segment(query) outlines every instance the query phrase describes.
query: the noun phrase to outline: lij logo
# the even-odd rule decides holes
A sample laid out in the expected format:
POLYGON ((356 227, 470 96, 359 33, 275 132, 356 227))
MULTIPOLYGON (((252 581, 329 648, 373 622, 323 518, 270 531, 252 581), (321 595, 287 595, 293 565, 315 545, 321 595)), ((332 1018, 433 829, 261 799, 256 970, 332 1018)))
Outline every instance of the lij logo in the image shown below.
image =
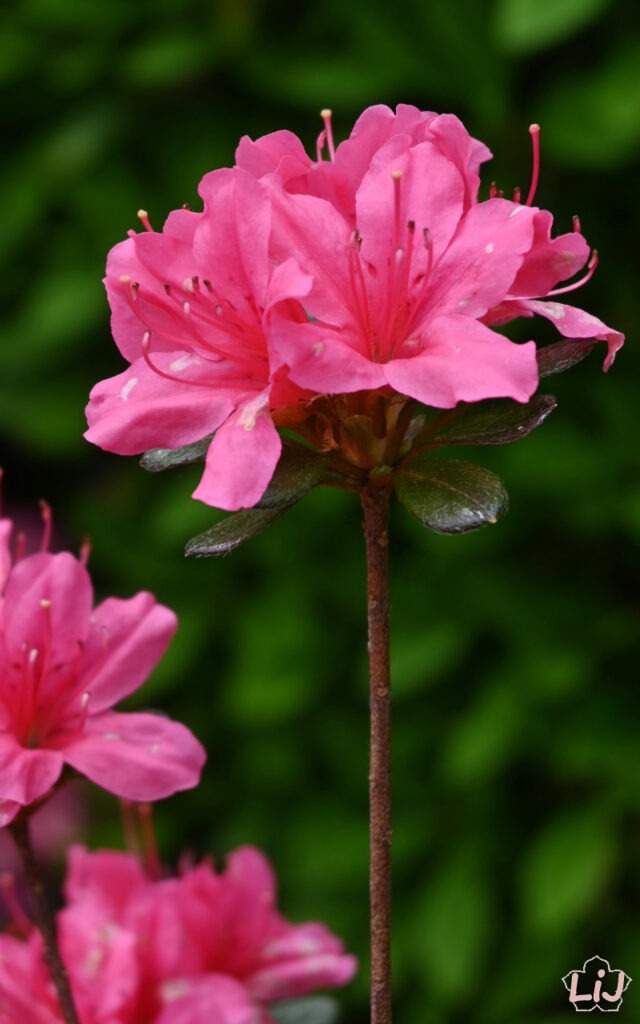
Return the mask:
POLYGON ((604 1012, 617 1012, 622 1004, 622 995, 632 980, 625 972, 611 968, 607 960, 595 956, 585 961, 581 970, 575 970, 563 977, 562 981, 569 994, 569 1001, 578 1012, 589 1012, 597 1008, 604 1012))

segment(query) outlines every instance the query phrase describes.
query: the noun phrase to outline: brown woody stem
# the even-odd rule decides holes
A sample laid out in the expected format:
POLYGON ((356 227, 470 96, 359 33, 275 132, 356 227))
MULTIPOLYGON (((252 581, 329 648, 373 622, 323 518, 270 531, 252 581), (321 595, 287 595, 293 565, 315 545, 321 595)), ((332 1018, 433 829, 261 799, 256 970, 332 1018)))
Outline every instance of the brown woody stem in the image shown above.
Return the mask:
POLYGON ((28 817, 21 813, 9 826, 21 859, 25 879, 29 892, 36 925, 41 933, 43 940, 45 959, 56 990, 65 1024, 80 1024, 71 990, 66 969, 62 961, 58 947, 54 917, 47 899, 40 871, 31 842, 28 817))
POLYGON ((370 817, 370 918, 371 940, 371 1024, 391 1024, 392 1009, 391 962, 391 736, 389 614, 388 528, 390 490, 384 485, 376 488, 372 485, 361 497, 364 519, 367 566, 368 639, 370 692, 370 752, 369 775, 370 817))

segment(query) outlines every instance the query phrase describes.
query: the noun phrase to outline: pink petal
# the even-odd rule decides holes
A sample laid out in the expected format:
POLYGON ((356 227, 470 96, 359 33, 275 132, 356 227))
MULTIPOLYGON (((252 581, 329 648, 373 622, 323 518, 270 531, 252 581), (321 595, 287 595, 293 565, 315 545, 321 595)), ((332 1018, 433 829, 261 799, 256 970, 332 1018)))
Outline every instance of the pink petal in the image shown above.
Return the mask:
POLYGON ((582 235, 576 232, 570 232, 551 240, 550 233, 553 220, 552 215, 546 211, 540 210, 535 213, 534 227, 535 231, 531 249, 525 256, 524 261, 510 289, 510 294, 516 297, 529 297, 544 296, 560 282, 572 277, 583 267, 589 257, 590 249, 582 235))
POLYGON ((480 181, 479 170, 480 164, 492 158, 491 151, 482 143, 471 137, 460 120, 452 114, 430 115, 425 133, 427 138, 433 140, 445 157, 456 165, 465 183, 465 208, 476 202, 480 181))
POLYGON ((164 234, 170 235, 178 239, 188 245, 192 244, 195 231, 202 215, 203 214, 182 208, 177 210, 171 211, 166 219, 162 230, 164 234))
POLYGON ((536 390, 538 379, 535 343, 515 344, 476 321, 459 315, 436 319, 428 328, 422 352, 412 358, 395 359, 385 365, 386 380, 394 389, 427 405, 439 408, 452 408, 460 401, 472 402, 488 398, 510 397, 520 402, 526 402, 536 390))
POLYGON ((86 678, 86 688, 90 695, 90 714, 96 714, 111 707, 138 688, 147 678, 165 651, 177 627, 176 615, 164 606, 157 604, 153 595, 143 592, 128 600, 109 598, 95 608, 80 670, 86 678))
POLYGON ((270 908, 275 906, 276 898, 276 880, 274 872, 268 860, 260 850, 251 846, 242 846, 231 852, 227 858, 226 866, 222 878, 241 887, 243 899, 249 904, 253 903, 263 908, 270 908))
POLYGON ((290 998, 307 994, 320 988, 341 986, 348 983, 356 973, 358 964, 356 958, 347 954, 340 956, 330 953, 318 952, 286 961, 282 961, 254 973, 248 981, 247 986, 250 993, 256 1000, 269 1001, 290 998))
POLYGON ((247 135, 242 137, 236 151, 236 165, 258 178, 270 173, 277 173, 283 161, 287 162, 288 178, 306 173, 313 165, 298 137, 290 131, 281 130, 252 141, 247 135))
POLYGON ((147 330, 152 331, 154 351, 185 349, 198 342, 200 336, 192 320, 184 315, 184 308, 178 299, 184 299, 183 282, 195 272, 189 257, 190 247, 173 235, 145 232, 133 236, 115 246, 109 254, 107 261, 107 273, 104 281, 111 309, 111 327, 113 336, 123 357, 131 363, 140 356, 143 336, 147 330), (173 275, 173 294, 167 294, 164 285, 169 282, 167 272, 173 275), (144 263, 140 257, 141 253, 146 258, 144 263))
MULTIPOLYGON (((293 298, 298 299, 305 299, 312 290, 314 280, 312 274, 304 272, 294 258, 289 258, 274 268, 269 284, 266 306, 266 313, 275 306, 293 298)), ((303 315, 301 319, 308 319, 303 315)))
POLYGON ((383 291, 382 278, 394 249, 394 224, 396 215, 392 171, 402 171, 402 177, 399 183, 401 234, 397 244, 406 245, 406 227, 408 220, 415 223, 418 240, 412 266, 412 276, 426 264, 427 255, 421 241, 424 228, 431 232, 435 261, 439 258, 451 240, 463 212, 465 183, 457 167, 430 142, 421 143, 409 149, 403 137, 396 137, 376 153, 357 193, 356 212, 358 227, 362 237, 361 255, 377 268, 377 278, 371 290, 383 291), (423 263, 418 268, 417 259, 423 263))
POLYGON ((167 380, 148 368, 143 359, 139 359, 124 373, 101 382, 94 387, 86 410, 89 428, 85 435, 88 440, 104 449, 122 454, 137 454, 155 447, 177 448, 206 436, 218 427, 230 414, 234 407, 232 380, 228 379, 229 364, 207 362, 186 352, 154 353, 154 363, 162 370, 175 376, 177 380, 167 380), (202 380, 203 387, 180 382, 179 374, 184 374, 186 380, 202 380), (216 375, 221 383, 216 387, 216 375))
POLYGON ((276 265, 290 259, 293 252, 302 271, 312 277, 313 289, 303 303, 308 313, 321 320, 339 324, 352 319, 352 291, 349 279, 349 260, 352 243, 353 228, 328 201, 308 195, 289 195, 275 182, 269 182, 268 187, 272 205, 272 228, 270 252, 276 265))
POLYGON ((425 309, 430 316, 461 313, 470 317, 479 317, 501 301, 507 293, 523 261, 523 255, 531 246, 534 212, 527 207, 499 199, 494 199, 472 207, 461 223, 460 228, 448 249, 433 270, 425 309))
POLYGON ((268 249, 271 213, 267 195, 262 185, 250 174, 237 168, 231 169, 227 168, 211 172, 204 177, 198 190, 205 203, 205 212, 194 237, 194 254, 201 265, 208 267, 207 274, 221 300, 230 300, 238 309, 245 306, 247 292, 253 297, 258 306, 264 306, 269 274, 268 249))
POLYGON ((275 317, 269 339, 273 364, 277 366, 288 366, 290 378, 299 386, 318 393, 337 394, 377 388, 385 385, 385 372, 380 364, 372 362, 367 356, 360 353, 355 346, 361 344, 361 338, 346 330, 339 332, 319 324, 307 323, 301 324, 275 317), (352 339, 353 347, 347 342, 352 339))
POLYGON ((144 330, 139 318, 127 296, 127 288, 120 278, 127 279, 131 282, 139 282, 142 276, 144 285, 154 284, 152 278, 139 264, 135 250, 135 238, 129 237, 112 248, 107 257, 106 275, 104 281, 111 310, 111 329, 113 337, 119 350, 125 359, 132 361, 139 356, 142 337, 144 330))
POLYGON ((366 109, 357 120, 348 139, 342 142, 337 148, 335 165, 343 175, 347 176, 352 195, 356 192, 369 167, 375 153, 392 138, 399 135, 404 136, 408 145, 415 132, 419 132, 423 124, 422 115, 418 108, 407 105, 399 105, 397 115, 386 105, 375 105, 366 109))
POLYGON ((16 564, 12 571, 6 587, 4 609, 4 629, 6 650, 13 659, 22 661, 26 644, 28 649, 35 648, 46 654, 54 664, 75 660, 87 635, 93 599, 92 587, 88 572, 81 563, 68 552, 56 554, 41 553, 26 557, 16 564))
POLYGON ((264 960, 271 961, 287 960, 322 954, 343 955, 344 947, 341 941, 329 931, 325 925, 319 922, 308 922, 298 925, 287 925, 284 931, 277 937, 271 939, 263 951, 264 960))
POLYGON ((161 986, 160 991, 164 1006, 159 1015, 155 1020, 155 1024, 260 1024, 261 1018, 260 1010, 251 1002, 244 986, 234 979, 225 975, 212 973, 198 978, 169 980, 161 986))
MULTIPOLYGON (((24 748, 13 735, 5 733, 0 735, 0 798, 4 801, 16 802, 21 805, 27 805, 44 796, 59 779, 63 765, 63 757, 58 751, 24 748)), ((4 806, 5 814, 11 814, 12 806, 4 806)))
POLYGON ((105 915, 120 918, 135 893, 150 884, 138 858, 131 854, 120 851, 104 850, 90 851, 77 843, 69 848, 67 872, 64 888, 66 902, 70 905, 86 901, 94 903, 104 910, 105 915))
POLYGON ((137 937, 131 932, 118 927, 103 906, 88 902, 63 909, 57 920, 60 945, 64 961, 68 966, 77 1008, 82 1021, 134 1023, 141 982, 138 960, 137 937))
POLYGON ((146 713, 126 713, 104 712, 98 715, 88 717, 83 734, 68 744, 64 750, 64 760, 96 784, 116 795, 133 801, 150 801, 167 797, 180 790, 191 788, 197 784, 206 755, 201 745, 185 726, 160 716, 146 713))
POLYGON ((624 335, 611 329, 597 318, 580 309, 560 303, 546 301, 530 300, 517 303, 522 312, 536 313, 552 321, 562 335, 569 338, 593 338, 607 342, 608 352, 603 368, 606 372, 613 363, 617 352, 622 346, 624 342, 624 335))
POLYGON ((209 448, 202 479, 192 496, 208 505, 231 511, 254 506, 264 493, 271 479, 281 451, 281 441, 268 410, 268 396, 264 392, 243 403, 232 417, 217 431, 209 448))

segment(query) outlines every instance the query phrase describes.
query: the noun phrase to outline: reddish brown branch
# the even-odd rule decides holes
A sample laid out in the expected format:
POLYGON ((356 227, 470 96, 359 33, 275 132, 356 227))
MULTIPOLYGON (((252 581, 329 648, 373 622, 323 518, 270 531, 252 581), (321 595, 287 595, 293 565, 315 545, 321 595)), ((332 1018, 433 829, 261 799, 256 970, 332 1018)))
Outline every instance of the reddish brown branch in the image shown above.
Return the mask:
POLYGON ((372 488, 361 495, 364 518, 367 566, 368 640, 370 691, 370 756, 369 779, 370 809, 370 916, 371 938, 371 1024, 391 1024, 392 1004, 390 941, 391 923, 391 788, 389 608, 388 529, 390 493, 386 487, 372 488))

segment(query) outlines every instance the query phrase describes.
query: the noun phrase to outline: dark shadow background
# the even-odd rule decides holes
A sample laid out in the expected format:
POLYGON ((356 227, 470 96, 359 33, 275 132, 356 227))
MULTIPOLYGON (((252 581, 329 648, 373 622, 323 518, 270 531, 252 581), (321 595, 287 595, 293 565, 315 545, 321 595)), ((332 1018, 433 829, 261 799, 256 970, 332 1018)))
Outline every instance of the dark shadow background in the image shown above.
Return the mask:
MULTIPOLYGON (((412 102, 426 109, 455 112, 497 155, 484 174, 483 197, 493 176, 506 191, 530 181, 529 122, 542 123, 543 167, 537 202, 555 213, 557 232, 569 230, 575 212, 602 259, 597 275, 574 300, 629 336, 610 375, 601 375, 604 346, 570 373, 550 380, 560 408, 537 433, 516 445, 460 453, 499 472, 511 493, 511 513, 499 526, 453 540, 427 534, 398 507, 393 522, 395 953, 398 1020, 412 1024, 564 1024, 573 1012, 559 979, 596 953, 637 979, 623 998, 625 1020, 640 1016, 640 700, 637 692, 640 489, 638 446, 638 157, 640 150, 640 9, 630 0, 449 0, 291 5, 283 0, 165 0, 135 4, 121 0, 20 0, 0 15, 0 72, 2 97, 0 423, 5 507, 24 524, 42 496, 55 507, 57 546, 75 548, 89 535, 98 596, 149 589, 178 612, 182 626, 170 652, 136 703, 160 707, 190 724, 211 752, 201 788, 159 806, 156 817, 163 856, 171 863, 185 847, 220 858, 236 844, 251 842, 266 850, 279 874, 283 909, 292 919, 322 918, 361 956, 363 970, 342 998, 345 1022, 364 1024, 367 1019, 367 722, 363 549, 358 502, 350 495, 319 489, 263 536, 221 562, 185 562, 182 545, 218 515, 190 499, 198 468, 150 477, 132 461, 92 449, 82 438, 86 397, 94 382, 121 370, 100 282, 106 254, 146 208, 157 228, 171 208, 197 202, 196 185, 205 171, 232 163, 237 139, 285 127, 297 132, 313 153, 321 107, 332 106, 338 140, 368 103, 412 102)), ((90 844, 121 843, 116 803, 87 789, 90 844)), ((544 323, 534 336, 548 342, 553 333, 544 323)))

